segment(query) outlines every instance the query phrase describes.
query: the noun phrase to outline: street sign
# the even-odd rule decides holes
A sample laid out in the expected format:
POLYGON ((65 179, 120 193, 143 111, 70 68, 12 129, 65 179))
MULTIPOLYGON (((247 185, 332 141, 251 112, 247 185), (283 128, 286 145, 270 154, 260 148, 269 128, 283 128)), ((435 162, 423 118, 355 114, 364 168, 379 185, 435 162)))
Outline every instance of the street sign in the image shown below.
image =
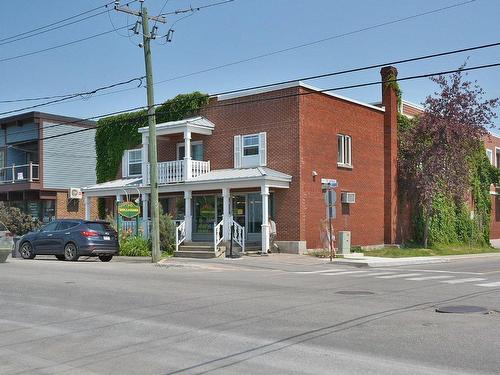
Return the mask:
POLYGON ((335 190, 331 189, 332 190, 328 190, 324 193, 325 197, 325 203, 330 206, 335 204, 337 200, 337 194, 335 190))
POLYGON ((132 218, 136 217, 140 215, 140 207, 136 204, 133 202, 122 202, 118 204, 118 214, 124 217, 128 218, 132 218))
POLYGON ((328 188, 334 188, 338 187, 338 183, 336 179, 330 179, 322 178, 321 181, 322 185, 323 185, 328 188))
POLYGON ((335 219, 336 217, 336 207, 334 206, 328 206, 327 209, 327 218, 335 219))

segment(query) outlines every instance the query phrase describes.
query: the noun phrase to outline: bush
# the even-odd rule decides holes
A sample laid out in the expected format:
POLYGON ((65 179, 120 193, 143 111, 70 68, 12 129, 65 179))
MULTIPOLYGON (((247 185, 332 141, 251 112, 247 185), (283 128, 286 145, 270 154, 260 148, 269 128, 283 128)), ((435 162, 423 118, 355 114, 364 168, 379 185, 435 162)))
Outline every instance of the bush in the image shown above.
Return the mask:
POLYGON ((176 230, 175 224, 170 215, 166 214, 161 214, 159 218, 159 226, 160 244, 160 248, 162 252, 170 255, 174 253, 175 247, 175 228, 176 230))
POLYGON ((151 256, 151 245, 150 241, 142 237, 138 236, 129 236, 120 242, 120 256, 151 256))
POLYGON ((0 222, 12 233, 20 236, 25 234, 31 231, 37 230, 41 224, 38 219, 34 219, 29 215, 22 212, 19 208, 11 207, 7 207, 2 203, 0 201, 0 222))

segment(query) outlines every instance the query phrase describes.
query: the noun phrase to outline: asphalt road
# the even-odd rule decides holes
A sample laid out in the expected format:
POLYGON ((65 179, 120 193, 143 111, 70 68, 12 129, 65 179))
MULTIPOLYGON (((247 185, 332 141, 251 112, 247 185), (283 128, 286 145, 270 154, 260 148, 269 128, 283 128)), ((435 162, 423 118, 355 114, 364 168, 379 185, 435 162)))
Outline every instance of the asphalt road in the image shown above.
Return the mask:
POLYGON ((372 269, 363 269, 329 264, 323 260, 295 256, 273 255, 268 257, 221 261, 175 261, 163 266, 137 263, 81 261, 74 263, 49 259, 15 260, 0 265, 0 374, 358 374, 500 374, 500 269, 500 257, 463 260, 442 264, 372 269), (488 308, 490 314, 444 314, 435 312, 436 306, 471 305, 488 308))

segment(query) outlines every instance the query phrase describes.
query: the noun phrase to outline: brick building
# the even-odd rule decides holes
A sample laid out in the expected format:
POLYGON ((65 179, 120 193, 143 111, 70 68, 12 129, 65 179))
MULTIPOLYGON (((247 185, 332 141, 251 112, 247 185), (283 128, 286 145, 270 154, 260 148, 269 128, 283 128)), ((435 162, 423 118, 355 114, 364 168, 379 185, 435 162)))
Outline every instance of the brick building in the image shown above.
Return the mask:
MULTIPOLYGON (((0 201, 9 206, 17 207, 43 222, 47 222, 55 218, 85 218, 84 207, 81 199, 68 197, 69 188, 95 183, 95 122, 38 112, 30 112, 0 119, 0 201)), ((97 216, 96 199, 88 201, 93 217, 97 216)))

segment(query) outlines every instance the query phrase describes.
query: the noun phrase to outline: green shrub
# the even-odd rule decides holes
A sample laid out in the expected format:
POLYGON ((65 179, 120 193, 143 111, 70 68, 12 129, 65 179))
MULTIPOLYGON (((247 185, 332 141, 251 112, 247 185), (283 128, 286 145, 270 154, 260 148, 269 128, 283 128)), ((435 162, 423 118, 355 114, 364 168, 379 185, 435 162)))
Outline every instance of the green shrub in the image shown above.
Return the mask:
POLYGON ((131 236, 126 238, 120 242, 120 256, 151 256, 151 244, 149 240, 144 238, 140 236, 131 236))
POLYGON ((160 214, 159 221, 160 248, 162 252, 170 255, 174 253, 175 247, 175 224, 170 214, 160 214))
POLYGON ((0 222, 12 233, 20 236, 32 231, 36 230, 42 225, 38 219, 34 219, 29 215, 24 213, 18 208, 5 206, 1 201, 0 203, 0 222))

